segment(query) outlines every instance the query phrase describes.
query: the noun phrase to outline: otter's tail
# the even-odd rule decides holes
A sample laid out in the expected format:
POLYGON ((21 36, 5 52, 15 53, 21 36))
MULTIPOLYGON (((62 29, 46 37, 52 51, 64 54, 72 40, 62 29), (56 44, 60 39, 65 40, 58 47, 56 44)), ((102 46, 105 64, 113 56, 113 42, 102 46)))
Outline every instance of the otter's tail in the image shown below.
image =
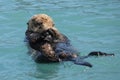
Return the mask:
POLYGON ((88 55, 88 57, 93 56, 114 56, 114 53, 109 53, 111 54, 107 53, 98 51, 92 51, 94 52, 90 52, 88 55))

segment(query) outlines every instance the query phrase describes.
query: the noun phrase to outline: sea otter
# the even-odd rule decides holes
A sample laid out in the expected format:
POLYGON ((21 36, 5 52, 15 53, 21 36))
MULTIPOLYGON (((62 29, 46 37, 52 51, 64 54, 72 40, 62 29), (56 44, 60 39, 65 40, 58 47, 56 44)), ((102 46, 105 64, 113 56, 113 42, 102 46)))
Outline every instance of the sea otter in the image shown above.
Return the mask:
POLYGON ((66 36, 61 33, 56 29, 52 19, 51 17, 45 14, 36 14, 38 15, 34 15, 27 23, 28 27, 25 34, 26 34, 26 38, 28 41, 29 46, 33 49, 36 50, 35 57, 35 61, 40 63, 41 62, 54 62, 69 61, 73 61, 75 64, 82 65, 90 67, 91 67, 93 66, 89 63, 82 60, 90 56, 97 56, 102 55, 100 56, 105 55, 105 56, 110 55, 115 55, 113 54, 109 54, 97 51, 92 52, 88 55, 83 57, 79 56, 79 52, 74 49, 70 43, 70 41, 66 36))

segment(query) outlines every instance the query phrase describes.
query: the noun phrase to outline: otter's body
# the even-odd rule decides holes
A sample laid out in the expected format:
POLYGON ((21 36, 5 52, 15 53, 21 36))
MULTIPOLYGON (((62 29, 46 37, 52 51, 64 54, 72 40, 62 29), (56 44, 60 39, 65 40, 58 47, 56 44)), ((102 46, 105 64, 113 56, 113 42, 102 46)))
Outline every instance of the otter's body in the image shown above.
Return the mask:
MULTIPOLYGON (((29 20, 30 21, 26 24, 28 24, 28 29, 26 31, 26 37, 28 45, 30 48, 35 50, 34 59, 35 61, 40 63, 43 62, 56 62, 67 61, 71 61, 75 63, 75 64, 82 65, 90 67, 91 67, 93 66, 89 63, 82 60, 90 56, 97 55, 98 52, 92 52, 87 56, 81 57, 77 54, 80 53, 74 49, 70 43, 70 41, 66 36, 62 34, 56 29, 52 20, 48 15, 43 14, 39 14, 34 16, 29 20)), ((102 51, 101 54, 102 56, 102 51)), ((107 55, 106 53, 105 55, 107 55)))

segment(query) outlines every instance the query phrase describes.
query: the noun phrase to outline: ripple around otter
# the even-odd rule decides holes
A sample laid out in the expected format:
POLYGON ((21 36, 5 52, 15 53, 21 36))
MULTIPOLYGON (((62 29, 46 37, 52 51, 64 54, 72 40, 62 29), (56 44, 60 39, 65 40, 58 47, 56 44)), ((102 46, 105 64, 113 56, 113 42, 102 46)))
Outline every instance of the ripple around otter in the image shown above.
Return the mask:
POLYGON ((119 67, 120 69, 120 59, 119 61, 120 53, 120 1, 118 0, 85 0, 87 1, 81 0, 1 0, 0 3, 0 79, 3 80, 61 80, 59 79, 66 80, 118 80, 120 79, 120 75, 119 77, 120 72, 119 67), (115 53, 115 57, 90 58, 89 57, 86 61, 92 62, 91 63, 93 64, 93 68, 90 69, 82 66, 77 66, 70 62, 66 62, 54 64, 36 64, 27 53, 27 48, 24 42, 24 35, 26 28, 26 23, 30 18, 33 15, 38 13, 45 13, 51 16, 53 19, 57 28, 63 33, 68 36, 68 37, 75 48, 81 52, 81 55, 85 55, 94 50, 112 53, 115 53))

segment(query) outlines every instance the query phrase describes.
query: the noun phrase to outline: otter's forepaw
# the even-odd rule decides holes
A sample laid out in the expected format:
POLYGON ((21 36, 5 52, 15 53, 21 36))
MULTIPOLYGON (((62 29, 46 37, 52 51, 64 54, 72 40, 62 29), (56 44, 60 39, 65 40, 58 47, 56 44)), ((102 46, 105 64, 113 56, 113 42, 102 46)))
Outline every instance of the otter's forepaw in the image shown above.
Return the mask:
POLYGON ((31 40, 29 41, 35 42, 38 38, 39 40, 39 36, 40 37, 38 33, 31 33, 29 39, 31 40))

